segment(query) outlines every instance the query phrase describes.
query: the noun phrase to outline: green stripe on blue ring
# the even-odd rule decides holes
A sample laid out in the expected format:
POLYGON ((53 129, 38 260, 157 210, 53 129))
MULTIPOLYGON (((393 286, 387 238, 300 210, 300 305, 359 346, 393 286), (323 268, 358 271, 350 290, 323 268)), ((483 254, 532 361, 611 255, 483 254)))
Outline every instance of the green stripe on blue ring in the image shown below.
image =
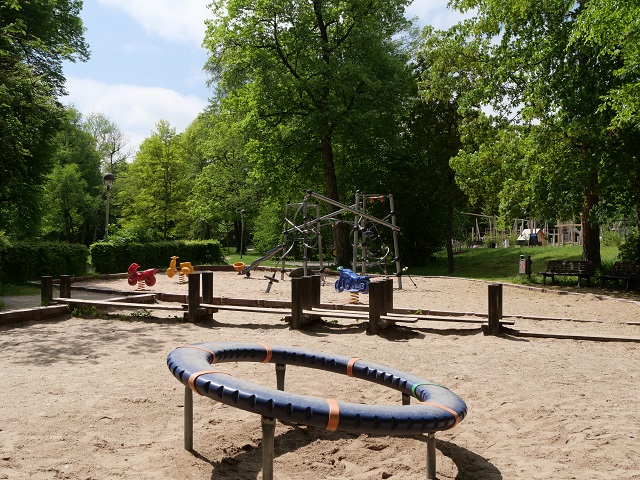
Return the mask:
POLYGON ((439 384, 431 382, 423 382, 421 383, 417 383, 413 385, 412 390, 412 395, 417 398, 415 392, 417 388, 418 387, 424 385, 437 386, 449 390, 446 386, 439 384))

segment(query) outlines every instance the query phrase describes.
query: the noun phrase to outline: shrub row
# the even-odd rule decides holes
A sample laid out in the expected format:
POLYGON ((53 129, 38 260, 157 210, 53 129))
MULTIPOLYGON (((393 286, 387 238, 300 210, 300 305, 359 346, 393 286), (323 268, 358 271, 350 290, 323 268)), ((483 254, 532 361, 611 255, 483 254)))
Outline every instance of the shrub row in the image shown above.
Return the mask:
POLYGON ((21 284, 31 280, 38 280, 45 275, 57 277, 61 275, 71 275, 78 276, 86 274, 88 262, 89 249, 85 245, 56 242, 13 241, 0 244, 0 280, 5 284, 21 284))
POLYGON ((141 243, 117 240, 112 242, 102 242, 93 244, 90 249, 92 264, 95 268, 96 274, 125 273, 130 265, 135 262, 140 266, 140 270, 151 268, 165 269, 169 267, 172 255, 180 258, 176 262, 191 262, 192 266, 219 264, 224 262, 221 245, 218 241, 178 241, 141 243))

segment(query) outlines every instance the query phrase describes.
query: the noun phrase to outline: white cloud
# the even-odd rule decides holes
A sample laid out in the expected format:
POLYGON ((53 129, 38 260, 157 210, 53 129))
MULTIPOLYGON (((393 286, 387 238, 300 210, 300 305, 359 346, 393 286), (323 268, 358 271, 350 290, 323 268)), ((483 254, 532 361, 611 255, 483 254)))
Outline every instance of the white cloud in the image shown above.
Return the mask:
POLYGON ((145 87, 121 84, 107 84, 93 80, 72 77, 68 77, 66 85, 70 93, 66 100, 66 104, 72 104, 86 116, 91 113, 102 113, 119 126, 120 130, 128 136, 132 148, 135 152, 142 141, 150 136, 159 120, 165 119, 180 133, 203 111, 207 103, 194 95, 184 95, 169 89, 158 87, 145 87))
POLYGON ((447 8, 448 0, 414 0, 407 8, 407 18, 418 17, 418 21, 419 25, 430 25, 438 29, 444 30, 456 24, 466 16, 457 11, 447 8))
POLYGON ((204 20, 212 17, 212 11, 206 7, 210 0, 98 0, 103 5, 122 10, 126 12, 144 27, 145 31, 149 34, 158 36, 167 40, 177 42, 201 44, 204 38, 205 29, 204 20))

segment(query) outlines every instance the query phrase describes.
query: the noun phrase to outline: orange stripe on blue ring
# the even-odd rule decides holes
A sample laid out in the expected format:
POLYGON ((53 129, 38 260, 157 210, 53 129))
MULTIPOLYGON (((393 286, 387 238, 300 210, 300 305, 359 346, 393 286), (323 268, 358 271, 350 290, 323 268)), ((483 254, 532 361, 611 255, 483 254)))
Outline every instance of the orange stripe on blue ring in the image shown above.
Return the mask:
POLYGON ((326 399, 329 407, 329 416, 326 429, 332 431, 336 431, 339 423, 340 415, 340 410, 338 402, 334 399, 326 399))
POLYGON ((191 345, 183 345, 185 346, 180 346, 176 348, 189 348, 201 350, 211 354, 212 356, 212 360, 208 363, 212 364, 216 362, 216 356, 215 352, 212 351, 202 347, 191 345))
POLYGON ((454 416, 455 422, 455 424, 448 428, 452 428, 456 426, 461 421, 460 417, 457 412, 447 407, 443 406, 442 405, 430 402, 419 402, 419 404, 422 404, 436 407, 446 411, 450 413, 454 416))
POLYGON ((355 357, 350 359, 347 365, 347 374, 349 377, 353 377, 353 367, 356 362, 360 360, 360 358, 359 357, 355 357))
POLYGON ((214 370, 203 370, 205 371, 200 371, 192 373, 190 376, 188 380, 188 384, 191 389, 192 390, 197 393, 200 394, 195 387, 195 382, 198 377, 205 374, 219 374, 230 375, 226 372, 214 370))
POLYGON ((266 356, 264 360, 260 363, 269 363, 270 359, 271 360, 273 352, 271 347, 269 345, 259 342, 255 342, 259 345, 263 346, 266 350, 266 356))

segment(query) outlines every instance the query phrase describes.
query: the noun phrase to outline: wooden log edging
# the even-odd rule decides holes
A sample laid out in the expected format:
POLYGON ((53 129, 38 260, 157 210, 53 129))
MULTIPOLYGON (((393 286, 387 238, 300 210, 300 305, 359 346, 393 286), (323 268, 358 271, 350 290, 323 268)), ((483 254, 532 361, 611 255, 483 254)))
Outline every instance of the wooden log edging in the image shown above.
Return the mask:
MULTIPOLYGON (((346 305, 324 304, 320 303, 320 275, 292 279, 292 298, 291 302, 276 300, 238 299, 213 296, 213 273, 203 271, 203 291, 200 297, 200 274, 193 275, 193 287, 190 283, 189 296, 178 296, 183 302, 182 306, 133 303, 138 297, 155 297, 166 302, 165 294, 154 294, 132 295, 125 298, 113 298, 101 301, 63 298, 52 298, 53 278, 44 276, 41 281, 43 302, 62 302, 66 304, 98 305, 107 307, 142 308, 165 310, 183 310, 188 307, 185 318, 191 321, 212 318, 212 313, 219 309, 283 315, 291 314, 291 328, 296 330, 311 319, 326 316, 337 318, 350 318, 367 321, 367 334, 379 334, 382 322, 391 325, 397 323, 416 323, 421 320, 444 322, 480 323, 486 335, 506 335, 535 338, 550 338, 618 342, 640 342, 638 337, 615 337, 558 333, 519 331, 505 327, 516 322, 503 319, 502 306, 502 284, 490 284, 489 289, 487 323, 484 314, 455 312, 440 312, 451 316, 435 316, 436 310, 418 314, 418 310, 393 308, 393 286, 384 281, 370 283, 370 305, 346 305), (483 318, 453 318, 452 317, 474 316, 483 318)), ((54 318, 68 313, 67 305, 55 305, 50 307, 0 312, 0 325, 24 321, 54 318)), ((63 285, 70 284, 70 276, 66 279, 61 278, 61 293, 67 291, 63 285)), ((543 317, 535 319, 556 320, 574 320, 543 317)), ((524 316, 510 316, 517 318, 528 318, 524 316)), ((626 322, 632 325, 636 322, 626 322)))
POLYGON ((56 319, 69 313, 69 308, 65 305, 50 305, 47 306, 23 309, 0 312, 0 326, 9 325, 29 321, 39 321, 56 319))

